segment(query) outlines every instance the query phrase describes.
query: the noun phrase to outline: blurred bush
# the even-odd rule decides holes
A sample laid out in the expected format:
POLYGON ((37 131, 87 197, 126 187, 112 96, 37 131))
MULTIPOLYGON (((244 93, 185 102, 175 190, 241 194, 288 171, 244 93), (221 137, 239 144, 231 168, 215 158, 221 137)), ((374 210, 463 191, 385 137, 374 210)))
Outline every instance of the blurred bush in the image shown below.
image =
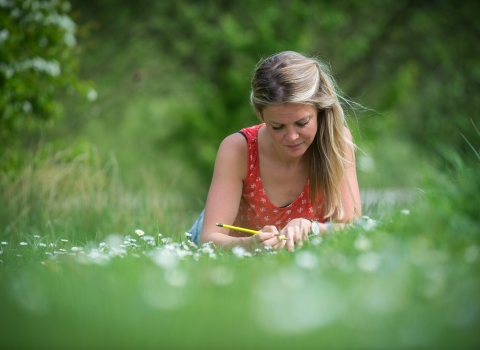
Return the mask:
MULTIPOLYGON (((257 121, 249 105, 248 98, 250 77, 255 65, 261 58, 283 50, 294 50, 319 56, 332 65, 335 75, 346 95, 370 108, 372 112, 358 115, 358 124, 353 126, 353 132, 363 149, 374 154, 379 141, 400 136, 401 142, 415 143, 424 154, 438 153, 433 146, 440 139, 463 154, 469 151, 459 133, 471 139, 474 134, 469 122, 478 118, 479 101, 473 98, 480 90, 480 54, 476 39, 480 26, 475 16, 480 7, 477 3, 460 3, 450 0, 437 0, 428 2, 383 0, 373 0, 368 2, 300 0, 285 2, 247 0, 240 2, 213 0, 199 2, 192 0, 173 2, 139 0, 134 7, 126 0, 81 1, 73 0, 73 6, 81 23, 95 22, 97 32, 89 41, 89 56, 83 56, 83 74, 104 82, 103 100, 99 99, 96 114, 82 118, 86 125, 95 118, 95 128, 106 122, 106 131, 123 124, 127 109, 133 118, 142 118, 147 124, 151 122, 145 115, 149 99, 164 107, 149 112, 151 119, 161 119, 163 127, 151 128, 142 137, 150 142, 148 147, 171 158, 185 160, 208 184, 217 147, 223 137, 257 121)), ((112 148, 119 142, 111 140, 112 148)))
POLYGON ((77 91, 94 99, 94 90, 88 92, 88 86, 77 78, 76 44, 77 26, 69 15, 71 8, 70 2, 63 0, 47 0, 43 1, 23 0, 6 0, 0 2, 0 170, 5 170, 19 159, 19 155, 14 148, 19 146, 21 140, 28 140, 27 133, 40 129, 62 115, 62 106, 58 99, 59 94, 73 94, 77 91))

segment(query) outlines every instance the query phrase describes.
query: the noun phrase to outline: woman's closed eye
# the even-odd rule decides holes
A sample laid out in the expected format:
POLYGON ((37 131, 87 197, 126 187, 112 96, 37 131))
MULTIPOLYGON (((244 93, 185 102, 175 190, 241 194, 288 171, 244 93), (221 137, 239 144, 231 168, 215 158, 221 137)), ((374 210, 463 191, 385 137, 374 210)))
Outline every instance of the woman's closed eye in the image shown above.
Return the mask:
MULTIPOLYGON (((300 127, 304 127, 308 125, 310 120, 310 117, 308 120, 300 122, 295 122, 296 126, 300 127)), ((272 124, 272 129, 276 131, 281 130, 284 126, 285 125, 273 126, 272 124)))
POLYGON ((298 125, 296 126, 303 127, 304 127, 308 125, 310 120, 309 118, 308 120, 304 122, 300 122, 296 123, 298 125))

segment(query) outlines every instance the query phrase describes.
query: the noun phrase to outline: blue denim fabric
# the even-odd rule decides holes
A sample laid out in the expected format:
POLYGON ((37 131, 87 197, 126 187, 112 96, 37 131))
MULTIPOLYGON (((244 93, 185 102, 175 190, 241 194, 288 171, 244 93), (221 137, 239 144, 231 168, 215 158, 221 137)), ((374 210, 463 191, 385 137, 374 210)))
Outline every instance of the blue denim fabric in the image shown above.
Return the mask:
POLYGON ((197 219, 190 229, 190 230, 186 231, 192 235, 193 236, 189 239, 194 243, 199 244, 200 237, 203 226, 204 216, 204 210, 202 210, 202 211, 197 219))

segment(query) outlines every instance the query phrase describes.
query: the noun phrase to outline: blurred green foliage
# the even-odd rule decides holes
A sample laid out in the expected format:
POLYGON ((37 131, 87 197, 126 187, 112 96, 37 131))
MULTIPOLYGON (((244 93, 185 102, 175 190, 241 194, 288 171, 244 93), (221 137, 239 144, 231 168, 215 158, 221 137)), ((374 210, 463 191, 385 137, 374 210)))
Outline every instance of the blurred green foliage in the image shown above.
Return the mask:
POLYGON ((61 0, 35 1, 31 0, 7 0, 0 2, 0 164, 0 170, 6 170, 13 162, 18 161, 19 155, 15 148, 19 146, 21 139, 28 139, 27 135, 31 132, 43 127, 62 115, 62 106, 58 94, 72 94, 76 91, 86 95, 88 86, 77 78, 76 44, 77 26, 69 15, 71 8, 69 1, 61 0))
MULTIPOLYGON (((3 100, 16 90, 23 91, 16 101, 4 105, 23 113, 31 105, 30 117, 18 117, 14 136, 20 138, 35 120, 52 119, 61 112, 52 99, 61 79, 71 77, 77 62, 72 50, 81 50, 79 73, 82 80, 94 80, 99 98, 88 104, 81 104, 67 96, 69 82, 64 87, 61 100, 66 108, 63 120, 45 136, 24 137, 31 144, 74 136, 86 136, 105 154, 114 153, 119 161, 122 177, 129 183, 139 182, 136 173, 139 166, 151 168, 168 181, 179 178, 178 185, 196 201, 206 193, 218 145, 225 136, 258 121, 249 104, 249 85, 252 72, 261 58, 283 50, 294 50, 318 56, 332 66, 335 77, 347 97, 363 105, 366 109, 352 109, 345 102, 353 134, 362 151, 359 155, 359 175, 362 187, 401 187, 417 185, 425 168, 421 165, 434 154, 439 155, 437 145, 440 141, 464 155, 472 154, 461 133, 470 141, 476 134, 470 120, 478 123, 479 100, 471 97, 479 93, 480 59, 476 39, 480 30, 475 16, 480 7, 477 3, 461 3, 450 0, 434 0, 429 2, 384 0, 358 1, 252 1, 159 1, 139 0, 133 5, 128 0, 72 0, 70 12, 63 1, 51 2, 64 8, 57 15, 67 16, 81 28, 90 28, 89 36, 81 35, 73 48, 65 44, 65 33, 55 26, 42 27, 36 22, 31 36, 23 35, 24 40, 15 47, 12 32, 0 49, 13 60, 43 54, 44 60, 57 59, 63 72, 56 78, 30 69, 0 82, 14 85, 1 88, 3 100), (56 39, 43 48, 37 43, 45 43, 41 31, 48 29, 56 39), (43 101, 48 94, 49 98, 42 113, 36 114, 32 101, 43 101)), ((2 4, 2 21, 12 22, 11 15, 2 4)), ((25 0, 21 5, 32 11, 37 2, 25 0)), ((3 126, 1 133, 11 129, 3 126)))
MULTIPOLYGON (((480 4, 440 0, 426 2, 382 0, 360 1, 247 1, 236 2, 216 0, 204 1, 138 1, 134 7, 129 1, 72 1, 79 23, 94 23, 94 35, 83 42, 87 49, 82 59, 82 75, 96 81, 99 87, 99 99, 91 110, 72 111, 65 127, 85 132, 108 148, 120 152, 119 159, 130 157, 126 164, 136 164, 140 150, 145 163, 156 163, 161 153, 163 162, 186 161, 185 172, 200 176, 203 188, 208 184, 217 147, 225 136, 257 121, 248 100, 250 78, 256 64, 261 58, 283 50, 294 50, 318 56, 332 66, 335 76, 346 96, 366 106, 367 110, 355 110, 345 106, 351 116, 350 123, 357 141, 362 149, 374 159, 392 159, 390 163, 402 163, 409 158, 396 158, 399 154, 416 153, 419 164, 424 154, 438 153, 434 145, 440 140, 463 154, 469 154, 469 148, 460 133, 471 139, 474 132, 470 120, 478 120, 479 101, 473 97, 480 91, 480 53, 476 42, 480 27, 475 17, 480 9, 480 4), (407 145, 390 154, 387 148, 402 147, 407 145), (122 145, 118 140, 118 135, 122 135, 122 145)), ((390 186, 406 177, 401 167, 385 166, 386 172, 381 179, 372 173, 365 176, 368 185, 382 184, 390 186)))

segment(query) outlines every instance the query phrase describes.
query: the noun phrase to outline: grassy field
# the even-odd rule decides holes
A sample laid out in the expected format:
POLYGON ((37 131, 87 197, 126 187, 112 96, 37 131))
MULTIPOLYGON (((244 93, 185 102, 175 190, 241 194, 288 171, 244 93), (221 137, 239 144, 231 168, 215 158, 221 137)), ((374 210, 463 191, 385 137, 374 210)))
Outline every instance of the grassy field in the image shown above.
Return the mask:
POLYGON ((240 250, 225 252, 209 245, 195 246, 184 233, 196 217, 182 199, 170 190, 168 183, 161 186, 146 172, 140 173, 144 190, 131 191, 120 182, 115 159, 102 160, 89 144, 79 144, 75 148, 57 152, 47 150, 35 157, 14 178, 3 175, 1 181, 0 239, 1 243, 0 284, 1 312, 0 342, 4 348, 95 348, 165 348, 246 349, 337 348, 477 348, 480 344, 480 279, 479 162, 467 163, 445 151, 450 165, 448 175, 427 176, 421 191, 415 191, 413 201, 386 206, 379 202, 364 209, 365 217, 348 229, 312 239, 295 253, 258 250, 250 254, 240 250))

